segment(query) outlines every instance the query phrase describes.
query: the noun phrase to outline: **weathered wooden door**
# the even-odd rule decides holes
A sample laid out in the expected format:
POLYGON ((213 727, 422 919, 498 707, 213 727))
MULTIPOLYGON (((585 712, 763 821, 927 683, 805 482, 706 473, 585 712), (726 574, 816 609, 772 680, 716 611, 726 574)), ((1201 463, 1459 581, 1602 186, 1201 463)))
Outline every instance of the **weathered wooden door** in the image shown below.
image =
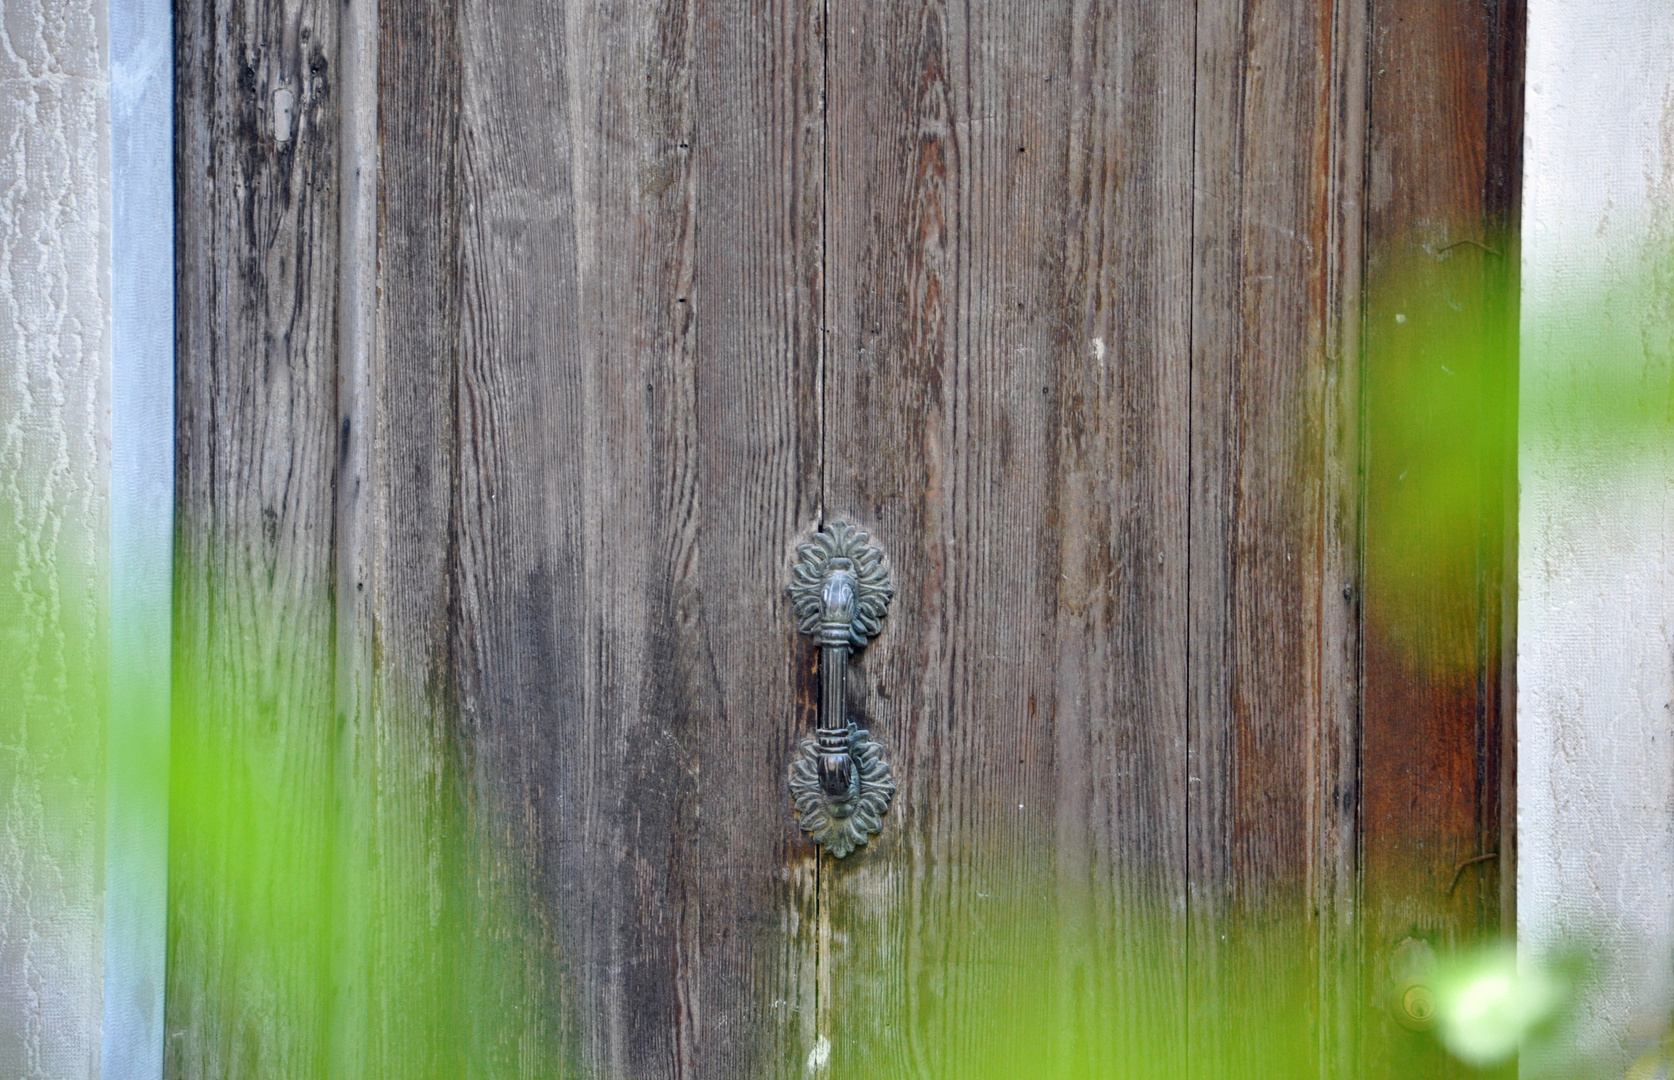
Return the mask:
MULTIPOLYGON (((1514 210, 1520 75, 1517 3, 1450 0, 990 0, 385 0, 188 0, 179 6, 181 713, 175 724, 178 798, 213 756, 216 802, 259 804, 247 831, 178 816, 173 836, 169 1068, 178 1076, 580 1075, 597 1077, 976 1076, 972 1036, 1109 1071, 1100 1032, 1144 1029, 1155 1072, 1260 1048, 1223 1008, 1258 980, 1308 991, 1273 1006, 1274 1029, 1309 1031, 1308 1069, 1384 1073, 1397 1050, 1439 1068, 1440 1052, 1397 1026, 1384 992, 1402 955, 1495 931, 1505 889, 1500 712, 1503 462, 1485 458, 1466 587, 1403 587, 1370 565, 1412 540, 1383 511, 1411 448, 1371 398, 1408 363, 1368 282, 1408 263, 1433 294, 1491 299, 1416 311, 1436 336, 1493 322, 1514 210), (785 595, 797 543, 839 517, 866 527, 888 554, 897 594, 881 635, 852 662, 850 706, 888 748, 900 789, 879 836, 844 861, 821 855, 798 832, 785 777, 815 718, 816 660, 785 595), (218 873, 276 820, 307 857, 218 873), (251 932, 241 913, 269 877, 288 884, 261 909, 315 946, 251 932), (1415 653, 1381 618, 1381 604, 1440 635, 1415 653)), ((1471 375, 1471 407, 1494 408, 1492 366, 1471 375)))

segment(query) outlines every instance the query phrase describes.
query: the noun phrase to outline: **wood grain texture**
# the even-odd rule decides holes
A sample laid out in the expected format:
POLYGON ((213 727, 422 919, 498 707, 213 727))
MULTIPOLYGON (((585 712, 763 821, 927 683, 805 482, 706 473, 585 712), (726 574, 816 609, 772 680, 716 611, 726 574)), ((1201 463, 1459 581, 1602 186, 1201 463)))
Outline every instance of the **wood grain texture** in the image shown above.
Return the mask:
POLYGON ((851 706, 887 744, 903 788, 882 835, 864 852, 822 865, 821 892, 831 945, 821 957, 823 1021, 841 1074, 950 1075, 970 1066, 971 1040, 1038 1042, 1017 1006, 1042 986, 1079 987, 1090 1041, 1113 1026, 1178 1022, 1185 991, 1178 956, 1185 903, 1186 748, 1187 392, 1190 367, 1192 29, 1188 12, 1145 4, 911 5, 855 3, 834 8, 831 44, 825 513, 872 526, 893 561, 898 594, 884 633, 855 663, 851 706), (1063 943, 1042 942, 1020 915, 1044 889, 1063 943), (1116 988, 1116 974, 1151 973, 1150 985, 1116 988))
MULTIPOLYGON (((192 753, 260 763, 217 784, 335 792, 329 808, 280 807, 325 869, 229 862, 239 826, 177 826, 170 1062, 175 1075, 448 1075, 461 1059, 508 1076, 800 1075, 817 1047, 838 1073, 956 1074, 963 1030, 1040 1041, 1008 1002, 1049 985, 1077 1024, 1052 1051, 1098 1070, 1116 1064, 1091 1032, 1167 1028, 1148 1045, 1166 1062, 1265 1068, 1277 1043, 1305 1031, 1309 1072, 1348 1073, 1365 1009, 1368 1058, 1398 1043, 1379 997, 1396 937, 1458 941, 1500 903, 1482 881, 1437 891, 1464 851, 1499 838, 1497 525, 1505 474, 1484 460, 1467 589, 1414 593, 1463 679, 1401 665, 1385 630, 1379 486, 1400 478, 1379 413, 1359 411, 1384 376, 1379 300, 1361 297, 1398 242, 1436 257, 1464 221, 1510 220, 1514 58, 1516 12, 1432 1, 1425 20, 1383 2, 912 4, 804 0, 451 0, 382 6, 377 63, 379 166, 375 340, 364 376, 337 355, 338 198, 332 66, 340 9, 198 0, 181 23, 182 207, 181 421, 183 733, 192 753), (813 646, 795 635, 784 587, 795 542, 837 517, 867 526, 891 557, 898 594, 884 631, 850 669, 850 708, 888 747, 902 790, 880 837, 844 862, 816 858, 792 818, 784 771, 814 718, 813 646), (241 948, 213 884, 225 871, 291 875, 302 898, 342 917, 336 959, 241 948), (1284 1025, 1242 1030, 1220 1007, 1272 984, 1284 988, 1284 1025), (274 105, 285 87, 298 104, 282 139, 274 105), (319 717, 282 733, 243 718, 319 717), (338 394, 341 373, 364 379, 368 397, 338 394), (340 477, 365 477, 365 502, 347 500, 340 477), (336 1012, 302 992, 329 984, 336 1012), (411 1016, 449 1018, 415 1035, 411 1016)), ((1455 255, 1429 284, 1494 297, 1501 286, 1455 255)))
POLYGON ((800 4, 642 3, 611 6, 468 3, 417 7, 386 16, 379 453, 385 534, 378 605, 381 709, 419 703, 421 738, 447 741, 495 860, 479 872, 532 881, 551 940, 531 942, 529 962, 558 986, 566 1051, 586 1076, 755 1075, 785 1071, 806 1052, 812 1007, 798 939, 811 932, 812 866, 796 854, 783 777, 797 724, 794 634, 781 579, 792 542, 818 514, 819 13, 800 4))
MULTIPOLYGON (((363 901, 368 914, 377 913, 386 931, 364 941, 367 969, 340 980, 365 1034, 364 1058, 350 1075, 437 1075, 468 1054, 469 1020, 415 1033, 407 1021, 409 1009, 422 1017, 454 1015, 479 988, 460 967, 460 955, 422 947, 426 940, 463 937, 471 927, 471 900, 483 894, 445 848, 450 829, 470 837, 458 750, 448 621, 458 612, 447 566, 455 550, 454 494, 460 466, 454 420, 460 296, 456 255, 459 215, 459 38, 457 4, 379 5, 379 216, 375 320, 369 378, 374 417, 343 417, 365 439, 370 426, 370 548, 366 573, 371 625, 368 715, 356 731, 356 759, 342 772, 358 787, 352 813, 367 862, 390 868, 363 901)), ((501 923, 484 928, 487 935, 510 929, 501 923)), ((529 1016, 537 1033, 543 1020, 537 1011, 529 1016)))
MULTIPOLYGON (((1006 995, 990 962, 1007 930, 987 925, 973 897, 1039 876, 1016 845, 1048 843, 1060 865, 1088 859, 1180 883, 1192 911, 1190 1056, 1258 1063, 1298 1031, 1229 1028, 1224 1006, 1268 982, 1293 985, 1327 1072, 1353 1059, 1363 989, 1349 976, 1359 947, 1352 918, 1364 871, 1372 895, 1395 895, 1407 886, 1399 864, 1359 862, 1359 769, 1381 781, 1400 777, 1417 744, 1360 743, 1359 383, 1368 139, 1403 140, 1470 108, 1470 99, 1430 68, 1412 71, 1408 93, 1430 110, 1375 107, 1367 90, 1375 14, 1367 4, 1200 4, 1190 34, 1160 11, 848 6, 833 17, 825 514, 872 524, 895 560, 902 591, 889 630, 860 661, 856 707, 893 745, 903 785, 897 819, 869 852, 822 873, 830 949, 819 961, 834 1055, 869 1044, 882 1069, 932 1074, 945 1067, 934 1032, 982 994, 1006 995), (1087 141, 1082 83, 1062 76, 1088 64, 1164 76, 1124 94, 1108 142, 1087 141), (1288 917, 1304 934, 1221 944, 1234 927, 1288 917), (1101 337, 1114 393, 1093 397, 1082 350, 1101 337), (1077 179, 1100 170, 1136 178, 1102 206, 1077 179), (1061 316, 1111 302, 1087 280, 1120 292, 1120 322, 1061 316), (1110 243, 1089 259, 1081 226, 1104 211, 1110 243), (1196 53, 1169 62, 1156 43, 1192 38, 1196 53), (960 940, 973 929, 990 953, 960 940)), ((1447 760, 1472 774, 1497 767, 1497 744, 1476 724, 1443 719, 1447 760)), ((1501 81, 1516 74, 1500 38, 1483 34, 1449 47, 1501 81)), ((1500 829, 1497 806, 1402 823, 1424 845, 1435 828, 1500 829)), ((1485 486, 1484 514, 1505 496, 1485 486)))
POLYGON ((1329 248, 1328 175, 1318 167, 1330 150, 1330 10, 1308 4, 1216 4, 1199 10, 1192 405, 1192 762, 1203 786, 1193 789, 1193 885, 1204 907, 1215 912, 1264 899, 1273 889, 1300 886, 1307 871, 1308 778, 1296 767, 1322 718, 1314 712, 1315 644, 1318 632, 1319 557, 1324 449, 1321 401, 1328 263, 1312 256, 1329 248))
POLYGON ((251 3, 205 0, 180 6, 177 16, 178 313, 176 679, 171 808, 166 1070, 177 1077, 315 1076, 325 1067, 329 958, 305 945, 330 896, 332 819, 328 801, 335 740, 332 676, 332 486, 336 440, 337 121, 333 94, 338 4, 285 0, 251 3))
POLYGON ((1511 611, 1504 594, 1514 575, 1515 470, 1512 456, 1516 374, 1509 347, 1515 321, 1515 230, 1521 161, 1522 3, 1373 4, 1366 232, 1368 295, 1365 317, 1365 562, 1361 836, 1363 933, 1369 1006, 1368 1041, 1408 1050, 1438 1073, 1445 1063, 1395 1026, 1385 999, 1402 942, 1421 942, 1439 951, 1498 932, 1512 877, 1506 747, 1511 611), (1448 467, 1464 477, 1468 495, 1450 497, 1448 467), (1413 517, 1412 506, 1426 503, 1451 511, 1413 517))
POLYGON ((1191 414, 1190 730, 1192 786, 1190 790, 1192 1050, 1227 1069, 1262 1071, 1321 1024, 1319 1070, 1328 1073, 1345 1049, 1329 1041, 1343 1029, 1327 1015, 1342 1002, 1310 992, 1316 964, 1322 978, 1342 956, 1330 940, 1352 876, 1353 758, 1354 700, 1346 663, 1354 623, 1343 616, 1343 498, 1352 495, 1331 455, 1355 450, 1332 423, 1344 410, 1333 380, 1346 366, 1333 331, 1339 328, 1357 215, 1340 212, 1338 163, 1357 155, 1354 103, 1339 53, 1364 49, 1355 4, 1213 3, 1198 7, 1191 414), (1273 1011, 1228 1018, 1226 1001, 1254 999, 1262 986, 1272 987, 1273 1011))

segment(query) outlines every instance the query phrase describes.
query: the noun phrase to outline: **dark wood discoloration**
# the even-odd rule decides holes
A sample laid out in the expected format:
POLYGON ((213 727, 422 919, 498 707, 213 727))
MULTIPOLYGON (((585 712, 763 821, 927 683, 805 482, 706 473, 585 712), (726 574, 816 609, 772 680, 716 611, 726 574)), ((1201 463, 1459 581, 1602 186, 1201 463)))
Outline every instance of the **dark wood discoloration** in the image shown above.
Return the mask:
MULTIPOLYGON (((467 891, 451 885, 474 874, 443 858, 447 830, 474 825, 459 805, 467 782, 455 702, 459 680, 450 627, 459 619, 459 600, 451 569, 459 545, 457 493, 462 465, 457 426, 461 300, 458 243, 460 211, 460 11, 450 3, 380 6, 378 295, 370 382, 374 416, 344 418, 371 428, 369 578, 372 670, 359 675, 370 685, 370 712, 359 724, 355 768, 340 771, 354 788, 342 795, 361 819, 354 859, 382 869, 369 906, 379 921, 370 926, 360 1014, 343 1027, 347 1040, 361 1035, 366 1056, 350 1074, 446 1075, 446 1064, 462 1056, 457 1029, 443 1024, 480 992, 488 1010, 504 1009, 499 983, 474 981, 450 948, 438 947, 428 955, 403 954, 402 944, 474 931, 467 891), (413 1013, 436 1021, 437 1031, 413 1031, 413 1013)), ((539 954, 543 942, 537 938, 526 952, 539 954)))
MULTIPOLYGON (((384 291, 382 458, 389 520, 413 524, 390 532, 380 655, 432 712, 449 720, 478 819, 511 864, 525 863, 554 937, 540 962, 561 979, 569 1050, 586 1075, 753 1075, 785 1069, 805 1045, 813 1014, 798 938, 811 932, 811 887, 798 872, 783 777, 797 723, 790 675, 799 658, 781 582, 791 544, 818 516, 819 21, 795 3, 752 9, 678 2, 599 7, 465 2, 446 27, 457 53, 385 100, 385 276, 436 274, 410 291, 384 291)), ((423 64, 437 36, 417 17, 386 30, 386 65, 423 64)))

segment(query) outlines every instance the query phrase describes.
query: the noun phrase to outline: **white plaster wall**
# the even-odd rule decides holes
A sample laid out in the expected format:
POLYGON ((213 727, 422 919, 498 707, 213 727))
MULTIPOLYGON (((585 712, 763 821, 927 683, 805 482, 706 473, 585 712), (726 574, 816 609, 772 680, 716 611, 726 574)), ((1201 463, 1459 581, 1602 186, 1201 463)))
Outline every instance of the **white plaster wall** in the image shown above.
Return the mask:
POLYGON ((1666 1022, 1674 960, 1674 507, 1674 285, 1664 254, 1674 250, 1674 7, 1662 0, 1529 0, 1524 196, 1518 664, 1518 924, 1526 955, 1586 942, 1604 972, 1600 991, 1589 999, 1577 1041, 1601 1074, 1617 1076, 1666 1022), (1615 387, 1591 408, 1576 409, 1587 387, 1615 387))
POLYGON ((108 97, 103 0, 4 0, 0 10, 0 545, 0 685, 6 689, 0 704, 0 1078, 94 1077, 99 1071, 102 958, 104 703, 98 678, 107 658, 109 238, 108 97))

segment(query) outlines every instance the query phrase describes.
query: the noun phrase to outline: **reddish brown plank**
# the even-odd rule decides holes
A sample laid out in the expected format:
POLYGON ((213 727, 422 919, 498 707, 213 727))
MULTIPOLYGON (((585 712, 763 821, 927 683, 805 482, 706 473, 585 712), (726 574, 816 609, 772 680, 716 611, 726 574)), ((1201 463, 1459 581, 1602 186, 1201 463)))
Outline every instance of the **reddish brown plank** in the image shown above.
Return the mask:
POLYGON ((1521 112, 1521 3, 1377 3, 1373 6, 1366 234, 1368 297, 1365 318, 1365 560, 1361 847, 1368 1044, 1415 1055, 1427 1067, 1442 1067, 1428 1040, 1399 1029, 1388 994, 1404 955, 1454 948, 1499 932, 1511 880, 1508 732, 1509 585, 1515 578, 1510 524, 1516 519, 1509 419, 1515 415, 1515 365, 1510 361, 1521 112))

